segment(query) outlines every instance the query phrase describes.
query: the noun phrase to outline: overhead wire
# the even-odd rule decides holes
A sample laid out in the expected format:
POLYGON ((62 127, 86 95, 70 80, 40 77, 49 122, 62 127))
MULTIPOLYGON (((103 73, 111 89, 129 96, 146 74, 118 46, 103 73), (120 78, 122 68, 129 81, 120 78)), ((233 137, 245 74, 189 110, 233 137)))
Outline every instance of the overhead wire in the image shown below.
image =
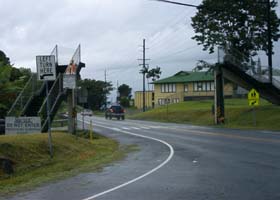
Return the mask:
MULTIPOLYGON (((174 41, 175 44, 176 38, 176 37, 169 38, 179 31, 182 30, 182 20, 185 18, 189 17, 190 15, 189 11, 187 11, 183 10, 179 15, 175 17, 173 17, 166 23, 153 31, 148 39, 148 47, 153 49, 157 49, 159 50, 157 51, 152 51, 154 52, 150 54, 153 55, 160 53, 158 51, 162 52, 162 48, 168 44, 169 43, 165 41, 174 41), (162 35, 163 30, 171 30, 167 33, 168 34, 162 35)), ((107 70, 120 71, 135 70, 134 66, 138 66, 137 64, 137 60, 134 58, 132 58, 132 54, 130 54, 131 56, 130 57, 125 59, 126 60, 134 60, 128 64, 120 65, 116 65, 113 67, 106 68, 107 70)), ((183 53, 189 49, 191 48, 189 46, 188 48, 173 52, 171 54, 162 56, 155 58, 157 59, 168 56, 177 55, 181 53, 183 53)), ((176 43, 179 44, 174 48, 181 48, 179 47, 186 45, 181 41, 176 43)), ((102 71, 105 69, 97 69, 97 71, 102 71)), ((130 49, 129 52, 131 51, 130 49)))
POLYGON ((156 40, 158 36, 158 33, 162 30, 166 28, 168 25, 168 27, 173 26, 173 25, 178 23, 178 20, 181 20, 184 15, 185 15, 186 11, 182 11, 180 14, 173 18, 166 23, 165 23, 161 26, 159 28, 157 27, 150 35, 147 39, 151 47, 156 40))
POLYGON ((174 33, 175 33, 182 29, 183 28, 181 27, 186 28, 181 25, 183 25, 182 22, 183 18, 187 17, 185 16, 183 16, 176 21, 176 22, 171 25, 165 27, 162 31, 158 31, 157 38, 159 39, 155 39, 156 42, 152 43, 153 44, 149 43, 148 42, 149 48, 157 48, 166 42, 171 36, 172 38, 170 39, 174 39, 174 33))

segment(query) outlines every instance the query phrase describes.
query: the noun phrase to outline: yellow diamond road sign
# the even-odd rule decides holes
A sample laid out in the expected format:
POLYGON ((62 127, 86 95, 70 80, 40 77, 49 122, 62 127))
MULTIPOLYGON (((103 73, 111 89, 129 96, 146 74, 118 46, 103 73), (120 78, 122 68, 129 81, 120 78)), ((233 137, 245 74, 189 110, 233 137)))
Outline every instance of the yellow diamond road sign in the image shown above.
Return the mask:
POLYGON ((248 94, 248 102, 250 106, 258 106, 259 104, 259 94, 255 89, 251 89, 249 93, 248 94))

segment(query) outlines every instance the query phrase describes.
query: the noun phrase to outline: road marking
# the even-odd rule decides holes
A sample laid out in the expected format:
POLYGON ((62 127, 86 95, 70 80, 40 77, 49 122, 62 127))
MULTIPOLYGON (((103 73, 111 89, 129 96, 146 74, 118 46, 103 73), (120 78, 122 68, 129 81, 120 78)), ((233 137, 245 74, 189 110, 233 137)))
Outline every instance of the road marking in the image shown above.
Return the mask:
POLYGON ((149 127, 141 127, 142 129, 146 129, 147 130, 152 128, 149 127))
POLYGON ((126 127, 122 127, 122 129, 126 130, 130 130, 130 128, 126 127))
POLYGON ((131 127, 131 128, 136 130, 140 130, 140 128, 135 127, 131 127))
POLYGON ((156 128, 154 129, 160 128, 164 128, 161 126, 148 126, 151 128, 156 128))
MULTIPOLYGON (((156 141, 161 143, 165 145, 169 148, 170 152, 169 155, 166 160, 156 167, 140 176, 133 179, 118 186, 112 188, 105 191, 83 199, 81 200, 91 200, 98 197, 102 196, 106 194, 114 191, 133 183, 153 173, 158 170, 164 166, 171 160, 174 155, 174 150, 172 146, 168 143, 165 141, 155 138, 149 136, 145 136, 143 135, 130 132, 122 130, 116 128, 112 128, 104 126, 97 124, 93 124, 96 126, 117 131, 130 135, 147 139, 156 141)), ((89 122, 85 122, 88 124, 89 124, 89 122)), ((80 119, 79 121, 81 121, 80 119)))
POLYGON ((116 131, 120 131, 122 129, 116 128, 109 128, 116 131))

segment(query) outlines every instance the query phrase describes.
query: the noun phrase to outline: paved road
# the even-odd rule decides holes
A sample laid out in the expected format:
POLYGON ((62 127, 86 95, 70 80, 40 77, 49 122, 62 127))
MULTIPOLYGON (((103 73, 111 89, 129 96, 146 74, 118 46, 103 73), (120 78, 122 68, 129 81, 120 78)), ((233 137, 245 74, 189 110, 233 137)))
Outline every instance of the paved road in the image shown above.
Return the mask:
POLYGON ((19 194, 9 199, 51 199, 84 200, 88 199, 125 200, 153 200, 157 199, 164 200, 217 200, 221 199, 234 200, 280 200, 280 132, 229 130, 174 124, 127 120, 123 121, 113 120, 107 120, 95 117, 86 117, 86 122, 93 121, 95 131, 116 139, 122 144, 137 144, 141 150, 130 154, 126 159, 106 168, 101 173, 92 173, 82 174, 66 180, 44 186, 30 192, 19 194))

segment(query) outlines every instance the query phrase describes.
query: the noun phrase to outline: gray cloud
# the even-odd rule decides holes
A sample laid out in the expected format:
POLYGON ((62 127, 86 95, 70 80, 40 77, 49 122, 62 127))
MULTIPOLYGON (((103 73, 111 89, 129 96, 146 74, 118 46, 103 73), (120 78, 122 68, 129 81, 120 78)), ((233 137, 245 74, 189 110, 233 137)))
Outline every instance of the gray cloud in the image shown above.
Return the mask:
MULTIPOLYGON (((40 1, 32 0, 19 1, 15 0, 0 0, 0 16, 2 20, 0 26, 0 49, 5 51, 16 67, 31 67, 35 72, 35 55, 48 54, 57 43, 60 48, 59 52, 62 63, 68 61, 78 44, 82 44, 82 60, 88 65, 82 72, 82 78, 104 79, 104 69, 108 70, 108 80, 116 85, 117 81, 131 85, 134 90, 140 90, 142 82, 137 59, 142 57, 140 46, 143 38, 147 38, 147 57, 151 59, 150 66, 160 66, 163 71, 162 77, 171 75, 180 70, 191 70, 199 59, 204 59, 212 62, 216 62, 216 54, 210 55, 199 46, 191 38, 194 34, 190 25, 191 17, 197 12, 192 8, 188 8, 145 0, 83 0, 79 1, 73 0, 44 0, 40 1)), ((280 48, 280 41, 275 46, 274 66, 280 66, 279 52, 280 48)), ((199 4, 202 0, 189 0, 188 3, 199 4)), ((266 64, 266 59, 263 55, 263 63, 266 64)), ((278 7, 276 12, 280 11, 278 7)))

